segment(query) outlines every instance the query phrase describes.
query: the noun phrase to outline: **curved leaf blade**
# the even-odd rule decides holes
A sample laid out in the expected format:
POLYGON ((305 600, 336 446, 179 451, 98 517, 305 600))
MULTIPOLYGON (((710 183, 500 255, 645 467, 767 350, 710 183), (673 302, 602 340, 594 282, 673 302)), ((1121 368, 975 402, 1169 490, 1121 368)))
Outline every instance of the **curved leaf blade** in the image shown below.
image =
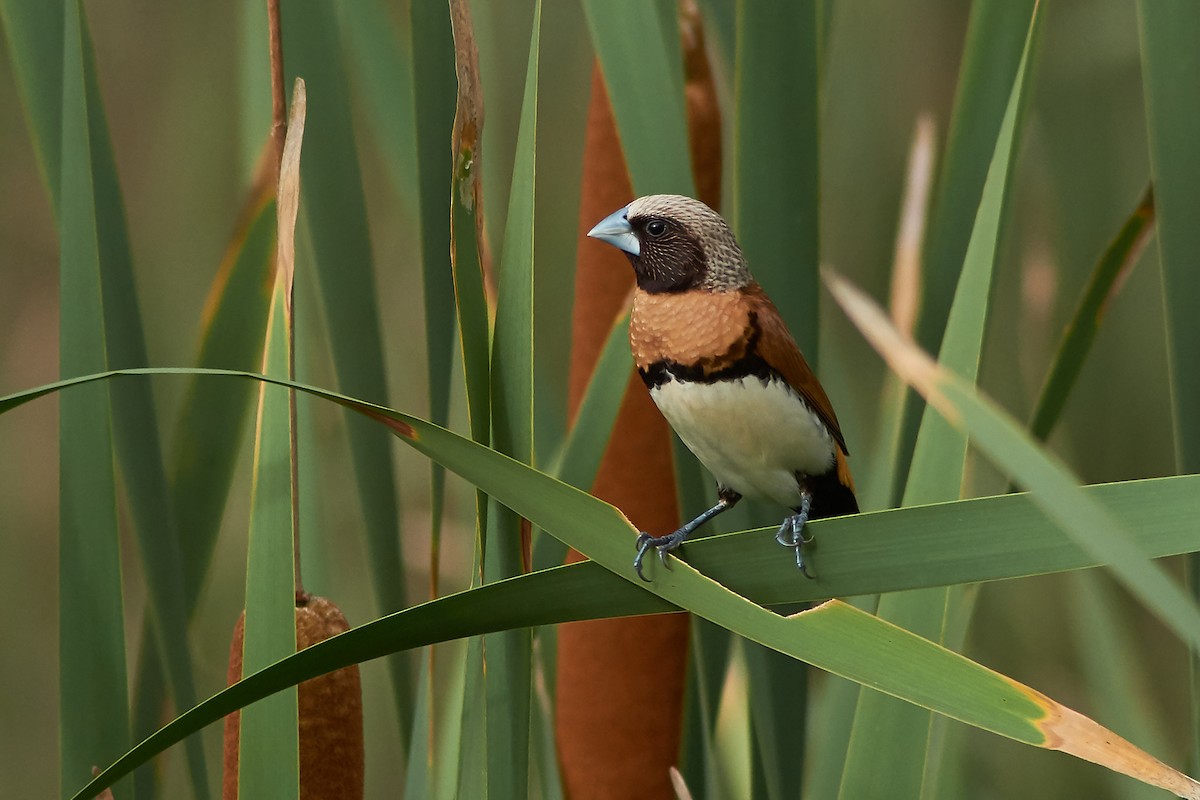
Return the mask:
MULTIPOLYGON (((698 572, 686 562, 673 560, 674 570, 657 572, 655 582, 642 587, 627 567, 628 549, 637 532, 617 509, 503 455, 418 418, 320 390, 297 387, 359 410, 391 428, 414 448, 436 459, 521 515, 537 523, 621 578, 627 598, 648 591, 666 603, 693 611, 745 637, 842 676, 985 729, 1033 745, 1061 749, 1190 797, 1200 797, 1200 786, 1085 718, 1024 686, 952 652, 836 600, 794 616, 780 617, 698 572)), ((482 593, 523 580, 540 582, 548 572, 496 583, 405 611, 334 638, 272 666, 217 695, 129 753, 82 791, 95 792, 160 748, 262 694, 246 693, 246 683, 267 694, 316 674, 395 651, 409 642, 411 647, 455 636, 477 634, 502 611, 492 597, 479 611, 432 623, 424 618, 437 603, 474 602, 482 593), (364 650, 365 633, 399 621, 405 629, 364 650)), ((553 614, 578 606, 577 591, 559 595, 553 614)), ((243 376, 283 385, 291 384, 255 376, 243 376)), ((551 571, 560 577, 569 567, 551 571)))
POLYGON ((1157 565, 1153 564, 1126 528, 1120 525, 1109 511, 1081 492, 1077 481, 1060 461, 1041 450, 1014 420, 958 378, 936 366, 928 356, 915 345, 899 336, 877 306, 843 279, 829 272, 825 280, 847 314, 894 369, 955 425, 968 429, 978 448, 1020 485, 1029 486, 1032 500, 1084 549, 1108 566, 1117 578, 1192 649, 1200 649, 1200 607, 1157 565))

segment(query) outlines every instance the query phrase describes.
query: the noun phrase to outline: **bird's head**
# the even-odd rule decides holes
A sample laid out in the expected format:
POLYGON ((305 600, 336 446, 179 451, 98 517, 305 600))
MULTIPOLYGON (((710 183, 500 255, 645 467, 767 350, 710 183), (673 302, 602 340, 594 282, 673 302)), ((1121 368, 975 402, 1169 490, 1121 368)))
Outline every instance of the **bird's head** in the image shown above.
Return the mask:
POLYGON ((625 252, 634 268, 639 288, 649 293, 672 292, 699 289, 726 291, 742 288, 752 282, 743 255, 731 230, 723 218, 701 201, 678 195, 650 195, 639 198, 605 218, 589 232, 588 236, 607 242, 625 252))

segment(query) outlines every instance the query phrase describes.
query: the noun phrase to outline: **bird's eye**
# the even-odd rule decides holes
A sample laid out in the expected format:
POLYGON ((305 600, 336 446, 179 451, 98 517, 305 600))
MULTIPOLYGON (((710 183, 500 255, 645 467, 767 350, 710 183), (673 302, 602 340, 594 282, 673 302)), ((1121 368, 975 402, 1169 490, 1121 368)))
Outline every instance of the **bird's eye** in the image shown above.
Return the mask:
POLYGON ((645 229, 648 235, 655 238, 661 237, 666 231, 667 226, 663 220, 657 219, 652 219, 646 224, 645 229))

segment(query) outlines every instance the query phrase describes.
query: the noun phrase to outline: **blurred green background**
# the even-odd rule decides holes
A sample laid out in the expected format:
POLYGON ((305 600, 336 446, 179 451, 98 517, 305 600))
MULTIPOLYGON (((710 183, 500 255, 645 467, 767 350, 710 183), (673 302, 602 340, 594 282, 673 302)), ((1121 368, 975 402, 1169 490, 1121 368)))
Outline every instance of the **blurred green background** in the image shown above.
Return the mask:
MULTIPOLYGON (((113 0, 85 5, 124 197, 152 365, 189 365, 195 357, 206 294, 230 239, 269 120, 261 3, 160 4, 113 0)), ((982 387, 1018 417, 1027 419, 1061 334, 1094 263, 1135 205, 1149 177, 1135 6, 1125 0, 1052 0, 1043 4, 1044 26, 1002 248, 981 375, 982 387)), ((944 143, 971 4, 957 0, 827 2, 821 102, 821 260, 886 299, 907 154, 919 114, 930 114, 944 143)), ((6 620, 0 664, 0 784, 9 797, 51 797, 57 785, 57 400, 48 397, 0 417, 0 602, 6 620)), ((1155 247, 1149 247, 1112 306, 1051 444, 1088 483, 1172 474, 1173 460, 1161 289, 1155 247)), ((0 383, 0 395, 57 379, 58 249, 54 220, 25 122, 5 38, 0 38, 0 383)), ((1070 575, 988 584, 975 620, 967 654, 1113 726, 1089 690, 1097 667, 1079 589, 1070 575)), ((386 143, 372 135, 365 91, 351 69, 351 88, 383 325, 390 405, 426 417, 429 402, 413 175, 397 174, 386 143)), ((375 617, 342 414, 307 402, 302 453, 320 454, 306 465, 304 497, 315 520, 305 572, 309 590, 335 598, 353 625, 375 617)), ((502 236, 533 8, 530 0, 475 1, 473 5, 485 91, 484 189, 493 250, 502 236)), ((1116 797, 1131 786, 1076 761, 951 724, 975 797, 1116 797)), ((230 632, 243 600, 250 449, 245 445, 214 561, 190 640, 201 697, 223 685, 230 632)), ((831 302, 823 302, 821 351, 822 377, 837 408, 851 451, 865 460, 878 449, 876 407, 886 368, 831 302)), ((1137 634, 1138 652, 1128 654, 1145 691, 1147 731, 1175 746, 1154 753, 1177 765, 1186 753, 1185 650, 1138 608, 1116 612, 1137 634)), ((410 602, 426 595, 430 493, 427 461, 407 448, 395 447, 410 602)), ((391 788, 402 781, 393 708, 385 671, 380 662, 363 666, 367 733, 368 797, 396 796, 391 788)), ((329 387, 335 384, 302 228, 297 285, 302 380, 329 387)), ((574 106, 555 109, 538 133, 544 143, 561 137, 566 158, 552 168, 571 187, 590 84, 587 69, 558 77, 574 106)), ((451 476, 444 544, 446 590, 465 586, 472 548, 473 492, 451 476)), ((731 93, 732 2, 708 0, 708 44, 725 101, 731 93)), ((132 541, 123 546, 130 662, 135 663, 144 597, 132 541)), ((551 320, 543 323, 546 362, 566 370, 570 291, 551 320)), ((162 420, 177 418, 185 382, 158 378, 153 385, 162 420)), ((971 494, 1001 493, 1007 483, 981 461, 974 461, 971 494)), ((538 220, 572 240, 580 223, 569 203, 538 220)), ((185 792, 181 754, 171 752, 165 797, 185 792)), ((562 383, 548 386, 537 402, 565 418, 562 383)), ((451 428, 466 431, 461 389, 455 380, 451 428)), ((396 35, 407 18, 407 3, 383 3, 396 35)), ((553 42, 589 59, 590 43, 579 36, 553 42)), ((216 727, 204 732, 209 758, 221 748, 216 727)), ((309 95, 309 115, 321 114, 322 97, 309 95)))

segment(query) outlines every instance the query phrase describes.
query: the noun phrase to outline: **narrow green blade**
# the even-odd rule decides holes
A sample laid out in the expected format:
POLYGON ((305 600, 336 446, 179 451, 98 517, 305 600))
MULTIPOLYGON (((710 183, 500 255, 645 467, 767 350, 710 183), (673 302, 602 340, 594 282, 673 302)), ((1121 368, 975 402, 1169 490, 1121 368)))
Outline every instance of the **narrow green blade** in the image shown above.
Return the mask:
POLYGON ((1148 187, 1140 202, 1118 232, 1095 266, 1084 293, 1071 320, 1068 324, 1031 416, 1030 431, 1035 438, 1047 439, 1057 423, 1089 353, 1103 317, 1121 283, 1135 264, 1150 236, 1154 232, 1155 208, 1152 188, 1148 187))
MULTIPOLYGON (((690 544, 689 562, 764 605, 804 602, 831 596, 851 596, 951 584, 987 581, 1095 567, 1107 563, 1090 548, 1082 548, 1038 510, 1029 494, 1006 495, 876 512, 812 523, 835 531, 821 541, 819 559, 824 568, 814 581, 795 581, 795 566, 780 558, 769 528, 704 538, 690 544)), ((1191 523, 1200 512, 1200 475, 1083 486, 1082 493, 1105 508, 1147 554, 1156 558, 1190 552, 1200 546, 1191 523)), ((104 372, 68 379, 0 398, 0 414, 67 388, 116 377, 155 375, 197 375, 269 382, 288 386, 366 413, 399 413, 327 390, 244 372, 193 368, 153 368, 104 372)))
POLYGON ((31 139, 38 158, 38 164, 53 206, 57 210, 62 187, 61 172, 63 121, 63 39, 65 4, 28 2, 24 0, 0 0, 0 16, 6 36, 6 44, 32 134, 31 139))
MULTIPOLYGON (((616 509, 500 454, 415 417, 316 388, 247 373, 169 369, 113 371, 69 380, 0 398, 0 413, 64 388, 121 375, 172 374, 220 374, 293 387, 357 410, 390 427, 416 450, 432 455, 503 503, 595 560, 483 586, 367 625, 297 654, 203 703, 131 751, 81 792, 96 792, 164 748, 247 703, 320 673, 410 647, 497 630, 606 616, 664 612, 676 605, 822 668, 966 722, 1026 742, 1056 747, 1118 769, 1129 745, 1037 693, 837 601, 797 616, 781 617, 761 609, 762 604, 792 603, 830 594, 850 595, 930 585, 930 574, 955 583, 1090 566, 1126 556, 1134 545, 1140 557, 1192 551, 1196 546, 1197 476, 1131 482, 1080 489, 1026 451, 1022 432, 1012 421, 995 426, 997 413, 956 387, 954 379, 939 376, 937 403, 954 402, 982 446, 1009 467, 1021 460, 1021 479, 1037 487, 1030 497, 1014 495, 873 513, 814 523, 824 565, 834 577, 800 582, 763 531, 700 540, 691 544, 690 562, 674 561, 671 572, 654 571, 655 583, 641 585, 629 570, 627 545, 637 533, 616 509), (516 597, 504 597, 514 584, 537 587, 551 575, 568 577, 542 597, 519 591, 516 597), (1132 540, 1115 539, 1114 528, 1130 524, 1132 540), (1081 739, 1070 735, 1063 723, 1091 732, 1081 739), (414 621, 410 614, 426 613, 437 608, 436 619, 414 621), (1081 529, 1102 542, 1077 539, 1081 529), (898 585, 898 574, 913 581, 898 585), (454 606, 469 597, 467 609, 454 606)), ((1188 796, 1200 796, 1200 788, 1138 755, 1144 780, 1171 787, 1187 786, 1188 796)), ((881 312, 871 324, 887 325, 881 312)), ((910 381, 927 374, 905 372, 910 381)), ((834 280, 836 297, 846 291, 834 280)))
MULTIPOLYGON (((1079 658, 1086 695, 1096 703, 1096 719, 1128 725, 1131 740, 1160 753, 1172 753, 1182 751, 1162 729, 1160 718, 1145 713, 1145 709, 1156 707, 1150 661, 1142 658, 1143 630, 1130 619, 1127 604, 1108 577, 1095 572, 1068 575, 1071 597, 1068 608, 1072 622, 1070 629, 1079 658)), ((1132 800, 1157 800, 1162 796, 1151 787, 1132 782, 1121 776, 1108 776, 1113 795, 1132 800)))
MULTIPOLYGON (((418 0, 409 5, 409 34, 411 38, 413 97, 412 117, 415 130, 417 197, 420 226, 428 372, 431 418, 443 424, 448 420, 456 301, 450 234, 452 207, 450 194, 454 164, 450 145, 455 109, 455 73, 454 46, 447 3, 434 0, 418 0)), ((440 529, 444 495, 444 473, 437 464, 431 466, 433 524, 435 533, 440 529)))
MULTIPOLYGON (((455 0, 451 6, 452 27, 455 39, 455 64, 459 79, 453 134, 454 159, 450 240, 454 296, 457 314, 469 427, 473 440, 485 444, 491 441, 491 327, 481 254, 483 247, 482 129, 484 112, 478 50, 472 21, 466 3, 455 0)), ((486 520, 485 504, 481 494, 477 499, 477 528, 481 528, 486 520)))
MULTIPOLYGON (((735 72, 735 110, 733 130, 732 212, 729 219, 756 278, 771 295, 810 364, 816 369, 818 333, 819 193, 818 154, 818 12, 816 0, 738 0, 735 72)), ((803 777, 808 674, 805 666, 772 650, 749 645, 744 649, 748 671, 752 726, 755 742, 753 765, 755 781, 771 799, 798 796, 803 777)))
MULTIPOLYGON (((1180 473, 1200 472, 1200 424, 1194 411, 1200 401, 1200 367, 1197 363, 1196 343, 1200 340, 1200 316, 1195 312, 1200 298, 1200 279, 1194 266, 1200 254, 1200 232, 1194 223, 1200 203, 1200 157, 1196 144, 1200 131, 1200 110, 1194 100, 1200 73, 1200 7, 1178 0, 1150 3, 1138 0, 1138 10, 1149 151, 1157 209, 1158 247, 1162 273, 1176 466, 1180 473)), ((1194 661, 1192 683, 1193 764, 1200 765, 1200 661, 1194 661)), ((1200 599, 1200 560, 1191 557, 1188 568, 1192 594, 1200 599)))
POLYGON ((567 436, 569 371, 571 359, 571 335, 575 289, 575 270, 588 105, 579 99, 589 96, 594 57, 581 4, 554 2, 543 6, 538 104, 541 128, 555 132, 538 139, 535 211, 539 223, 535 247, 535 262, 555 266, 538 272, 535 278, 535 381, 536 404, 535 448, 538 453, 553 453, 567 436))
MULTIPOLYGON (((359 163, 351 121, 348 83, 344 70, 337 15, 332 5, 285 0, 283 7, 284 61, 289 85, 297 75, 304 78, 314 111, 306 126, 302 175, 305 197, 303 215, 311 242, 331 351, 339 386, 354 395, 386 401, 387 387, 374 267, 359 163)), ((345 419, 364 524, 372 587, 380 610, 387 613, 405 606, 406 597, 395 474, 389 443, 368 425, 350 415, 345 419)), ((411 727, 411 680, 408 660, 392 659, 389 663, 402 738, 411 727)))
POLYGON ((432 797, 432 776, 434 752, 434 711, 433 662, 429 654, 433 652, 432 646, 422 652, 422 668, 418 677, 414 707, 414 731, 426 734, 413 736, 405 772, 404 797, 432 797))
MULTIPOLYGON (((500 266, 495 331, 492 355, 492 427, 495 449, 528 465, 534 462, 534 299, 535 191, 540 43, 542 21, 540 0, 535 7, 526 80, 500 266)), ((532 630, 522 629, 493 634, 485 638, 487 714, 487 794, 493 798, 523 798, 529 796, 529 761, 532 677, 532 630)), ((484 557, 484 579, 491 582, 523 573, 528 525, 512 510, 493 503, 489 509, 484 557)))
MULTIPOLYGON (((605 343, 589 381, 572 426, 551 471, 559 480, 585 490, 592 486, 613 432, 623 398, 632 376, 628 339, 629 317, 626 313, 615 324, 605 343)), ((534 568, 541 569, 562 563, 568 551, 561 541, 550 536, 538 536, 533 553, 534 568)))
POLYGON ((417 195, 417 175, 416 126, 414 122, 413 44, 408 31, 397 30, 390 19, 387 9, 381 0, 365 0, 361 2, 337 4, 343 34, 345 51, 350 60, 353 83, 363 98, 368 122, 381 151, 399 202, 407 207, 417 195))
POLYGON ((931 350, 939 345, 957 280, 969 242, 989 166, 1024 48, 1036 2, 1032 0, 977 0, 973 4, 948 137, 923 254, 925 296, 921 305, 917 341, 931 350))
MULTIPOLYGON (((212 558, 254 394, 254 386, 194 376, 185 392, 171 462, 171 505, 175 509, 183 559, 183 594, 188 619, 194 615, 212 558)), ((196 363, 198 367, 253 369, 261 363, 269 304, 275 233, 275 203, 269 192, 259 192, 247 209, 242 228, 236 232, 216 277, 209 299, 196 363)), ((135 681, 134 730, 149 733, 160 724, 165 691, 159 652, 152 633, 149 615, 143 622, 143 647, 139 654, 135 681)), ((139 773, 139 793, 153 794, 156 773, 139 773)))
MULTIPOLYGON (((974 0, 945 151, 941 164, 922 254, 923 293, 917 322, 916 341, 932 352, 939 347, 989 165, 1036 4, 1034 0, 974 0)), ((904 475, 921 418, 922 402, 907 403, 900 450, 903 457, 900 473, 904 475)))
POLYGON ((715 742, 717 710, 729 665, 732 636, 728 631, 702 619, 693 618, 690 637, 687 699, 684 706, 685 719, 681 746, 680 771, 688 786, 699 794, 698 788, 703 787, 703 796, 723 796, 728 793, 715 742))
MULTIPOLYGON (((1028 65, 1040 17, 1035 14, 1011 90, 942 341, 939 364, 972 385, 977 379, 1000 234, 1006 213, 1013 162, 1019 146, 1020 119, 1027 100, 1028 65)), ((891 792, 900 797, 933 797, 930 779, 938 753, 931 745, 933 717, 929 712, 874 692, 861 692, 839 794, 846 799, 891 792)), ((967 457, 967 433, 956 429, 931 407, 926 405, 902 504, 908 506, 953 500, 959 498, 967 457)), ((960 586, 884 595, 879 602, 877 616, 953 649, 958 644, 949 640, 949 629, 966 629, 958 621, 970 616, 969 587, 960 586)))
POLYGON ((810 364, 816 369, 818 329, 819 193, 818 154, 818 0, 739 0, 737 4, 737 47, 735 69, 736 113, 734 117, 732 207, 729 219, 753 273, 776 304, 810 364))
MULTIPOLYGON (((1030 493, 1005 495, 868 513, 812 523, 821 538, 819 557, 823 572, 813 581, 795 581, 795 566, 782 558, 768 528, 704 538, 689 543, 688 562, 762 605, 801 603, 836 595, 846 597, 943 585, 998 580, 1097 567, 1107 562, 1090 548, 1081 548, 1036 506, 1030 493)), ((1103 506, 1149 556, 1156 558, 1198 550, 1193 521, 1200 513, 1200 476, 1190 475, 1094 485, 1080 488, 1089 501, 1103 506)), ((0 414, 31 401, 69 388, 116 377, 155 375, 202 375, 286 385, 369 415, 398 415, 394 411, 323 389, 246 372, 185 368, 156 368, 112 371, 79 377, 0 397, 0 414)), ((552 477, 537 473, 556 486, 566 486, 552 477)), ((550 624, 542 619, 529 624, 550 624)))
MULTIPOLYGON (((109 393, 102 385, 76 387, 61 398, 59 412, 59 517, 60 782, 64 794, 90 779, 92 766, 106 761, 127 748, 130 736, 122 594, 109 393)), ((61 77, 62 115, 59 206, 60 276, 60 372, 66 377, 106 368, 97 203, 93 174, 81 7, 77 1, 64 3, 61 77)))
MULTIPOLYGON (((150 384, 141 381, 110 389, 117 401, 111 408, 112 434, 151 601, 148 605, 148 657, 162 660, 169 687, 180 709, 195 703, 195 690, 187 641, 182 559, 156 421, 157 414, 150 384)), ((123 202, 86 19, 81 14, 79 31, 85 96, 82 100, 90 177, 89 196, 93 197, 95 245, 98 259, 97 289, 104 317, 102 339, 109 367, 143 367, 149 362, 134 277, 123 202)), ((63 72, 63 8, 48 4, 15 3, 0 10, 10 31, 33 137, 55 212, 61 216, 66 199, 60 190, 62 119, 61 99, 63 72)), ((207 795, 207 774, 199 741, 189 746, 188 758, 194 792, 207 795)))
POLYGON ((1200 154, 1195 146, 1200 134, 1200 109, 1194 101, 1195 88, 1200 80, 1200 49, 1194 45, 1200 40, 1200 6, 1178 0, 1138 1, 1150 157, 1157 210, 1158 247, 1161 261, 1168 334, 1168 354, 1171 378, 1173 416, 1176 430, 1176 461, 1181 472, 1200 472, 1200 421, 1191 410, 1200 405, 1200 366, 1195 357, 1195 342, 1200 341, 1200 316, 1194 312, 1200 303, 1200 278, 1194 267, 1200 255, 1200 231, 1194 223, 1196 211, 1200 204, 1200 154))
POLYGON ((594 481, 612 433, 632 371, 629 353, 629 314, 624 314, 615 323, 605 342, 579 406, 575 422, 564 444, 556 464, 556 476, 564 482, 586 490, 594 481))
POLYGON ((1029 487, 1031 498, 1079 547, 1107 565, 1114 575, 1190 648, 1200 649, 1200 608, 1139 545, 1129 530, 1119 524, 1112 514, 1081 491, 1077 480, 1061 462, 1038 447, 1017 422, 956 376, 937 367, 924 352, 897 334, 877 306, 844 280, 830 273, 826 281, 848 314, 872 344, 885 355, 890 366, 917 388, 945 417, 967 430, 977 448, 1019 485, 1029 487))
MULTIPOLYGON (((628 613, 631 607, 659 611, 675 606, 688 609, 741 635, 843 676, 1018 741, 1061 749, 1121 769, 1125 754, 1136 757, 1142 779, 1200 798, 1200 786, 1155 762, 1146 761, 1124 741, 1037 692, 936 645, 835 600, 789 618, 772 613, 676 559, 670 572, 656 570, 654 583, 642 585, 628 567, 628 544, 637 533, 617 509, 498 453, 417 418, 322 392, 317 393, 353 405, 390 426, 409 445, 437 459, 518 513, 563 539, 618 577, 603 600, 609 613, 628 613), (660 602, 647 603, 647 594, 657 595, 660 602)), ((247 702, 319 673, 413 646, 501 629, 573 619, 601 593, 579 580, 595 565, 581 564, 492 583, 402 612, 316 645, 227 689, 129 753, 88 788, 96 789, 158 749, 247 702)), ((888 513, 816 523, 851 529, 888 513)), ((943 391, 955 391, 952 381, 942 381, 943 391)), ((974 413, 956 393, 955 402, 974 413)), ((911 514, 917 510, 904 509, 891 515, 911 514)))
POLYGON ((682 73, 674 5, 656 0, 584 0, 583 4, 594 48, 601 67, 635 194, 673 193, 694 196, 695 190, 690 165, 682 73))
MULTIPOLYGON (((288 389, 264 384, 260 391, 254 458, 247 568, 243 676, 296 652, 293 505, 291 474, 291 440, 288 389)), ((296 689, 290 689, 243 709, 241 716, 238 782, 239 797, 290 800, 299 797, 298 707, 296 689)), ((285 323, 285 282, 278 278, 273 295, 264 364, 267 375, 286 375, 288 371, 288 344, 285 323)))

